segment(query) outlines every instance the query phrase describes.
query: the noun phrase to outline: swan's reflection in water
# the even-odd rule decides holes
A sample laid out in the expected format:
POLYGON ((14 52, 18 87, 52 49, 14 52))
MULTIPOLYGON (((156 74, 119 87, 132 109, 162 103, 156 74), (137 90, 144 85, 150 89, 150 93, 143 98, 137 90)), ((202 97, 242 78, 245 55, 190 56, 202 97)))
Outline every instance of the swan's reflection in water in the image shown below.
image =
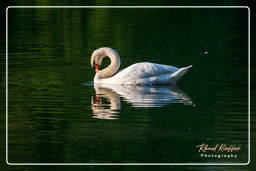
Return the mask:
POLYGON ((171 103, 182 103, 186 105, 192 104, 191 99, 181 90, 176 86, 172 85, 158 86, 150 86, 128 85, 112 85, 94 84, 94 88, 96 92, 95 96, 92 97, 92 109, 94 118, 103 119, 118 119, 118 114, 121 109, 121 99, 129 103, 134 107, 143 107, 147 108, 156 107, 162 107, 171 103))
POLYGON ((92 100, 92 104, 93 118, 104 119, 117 119, 118 117, 117 118, 120 108, 121 110, 121 101, 119 96, 115 92, 110 90, 110 89, 105 88, 94 85, 96 92, 95 96, 93 96, 92 100))

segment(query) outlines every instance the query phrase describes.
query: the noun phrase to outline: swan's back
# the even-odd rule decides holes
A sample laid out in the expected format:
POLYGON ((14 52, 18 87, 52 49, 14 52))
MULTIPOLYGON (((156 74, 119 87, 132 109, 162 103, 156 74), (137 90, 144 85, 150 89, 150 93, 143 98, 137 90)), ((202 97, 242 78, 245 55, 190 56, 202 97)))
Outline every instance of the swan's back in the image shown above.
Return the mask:
POLYGON ((147 62, 143 62, 139 63, 136 63, 120 71, 112 77, 114 82, 118 82, 120 84, 137 84, 138 80, 141 79, 149 78, 154 77, 159 77, 166 74, 170 75, 179 70, 178 68, 172 66, 166 65, 158 64, 147 62))

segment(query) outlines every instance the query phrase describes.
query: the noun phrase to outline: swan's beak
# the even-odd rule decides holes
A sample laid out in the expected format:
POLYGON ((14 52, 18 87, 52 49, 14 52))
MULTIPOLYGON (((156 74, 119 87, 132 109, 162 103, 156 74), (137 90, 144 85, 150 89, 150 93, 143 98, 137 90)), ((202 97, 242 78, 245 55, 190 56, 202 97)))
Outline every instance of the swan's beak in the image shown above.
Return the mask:
POLYGON ((96 73, 99 69, 99 65, 95 63, 93 64, 93 68, 95 71, 96 73))

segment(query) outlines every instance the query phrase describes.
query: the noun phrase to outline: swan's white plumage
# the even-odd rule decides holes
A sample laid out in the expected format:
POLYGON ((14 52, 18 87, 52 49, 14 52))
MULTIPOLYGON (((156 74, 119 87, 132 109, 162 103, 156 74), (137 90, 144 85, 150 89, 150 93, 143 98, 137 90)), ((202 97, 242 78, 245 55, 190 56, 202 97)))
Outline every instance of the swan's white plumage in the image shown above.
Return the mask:
MULTIPOLYGON (((183 76, 192 65, 187 67, 181 68, 180 69, 176 67, 168 65, 159 64, 147 62, 142 62, 140 63, 136 63, 118 72, 114 75, 110 77, 106 78, 105 78, 100 75, 104 75, 104 70, 100 71, 97 72, 94 78, 94 82, 96 83, 113 84, 169 84, 173 84, 183 76)), ((109 55, 112 51, 116 52, 111 57, 112 59, 114 55, 116 59, 120 60, 118 53, 113 50, 114 49, 108 48, 101 48, 95 51, 107 51, 109 55)), ((113 65, 112 66, 111 63, 109 68, 107 68, 108 71, 112 69, 113 65)), ((107 55, 102 55, 102 58, 106 56, 107 55)), ((113 68, 113 70, 117 70, 117 68, 113 68)), ((92 56, 93 59, 96 56, 92 56)), ((96 57, 99 58, 99 56, 96 57)))

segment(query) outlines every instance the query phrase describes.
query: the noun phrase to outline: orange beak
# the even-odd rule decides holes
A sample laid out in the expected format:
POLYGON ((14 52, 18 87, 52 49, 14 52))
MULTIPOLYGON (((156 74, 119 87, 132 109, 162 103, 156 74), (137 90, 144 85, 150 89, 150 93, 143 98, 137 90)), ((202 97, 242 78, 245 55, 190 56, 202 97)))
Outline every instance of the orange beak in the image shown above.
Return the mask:
POLYGON ((99 65, 98 64, 94 64, 93 67, 93 69, 97 72, 99 69, 99 65))

